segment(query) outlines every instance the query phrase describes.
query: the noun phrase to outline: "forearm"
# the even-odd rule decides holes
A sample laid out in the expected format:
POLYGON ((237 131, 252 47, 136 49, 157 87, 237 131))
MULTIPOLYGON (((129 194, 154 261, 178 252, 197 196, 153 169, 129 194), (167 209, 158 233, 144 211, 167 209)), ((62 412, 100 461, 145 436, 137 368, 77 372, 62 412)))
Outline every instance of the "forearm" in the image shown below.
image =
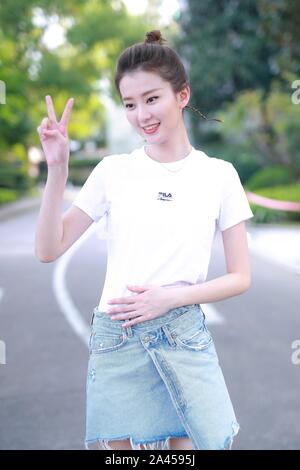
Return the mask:
POLYGON ((57 166, 59 167, 49 167, 48 170, 47 180, 42 199, 35 236, 35 253, 39 260, 46 262, 51 261, 56 257, 57 251, 62 239, 63 233, 63 226, 61 212, 61 208, 65 186, 67 181, 68 173, 68 168, 57 166))
POLYGON ((246 291, 249 287, 250 283, 239 273, 229 273, 212 280, 199 284, 174 288, 170 288, 170 308, 175 308, 186 305, 207 303, 214 302, 238 295, 246 291))

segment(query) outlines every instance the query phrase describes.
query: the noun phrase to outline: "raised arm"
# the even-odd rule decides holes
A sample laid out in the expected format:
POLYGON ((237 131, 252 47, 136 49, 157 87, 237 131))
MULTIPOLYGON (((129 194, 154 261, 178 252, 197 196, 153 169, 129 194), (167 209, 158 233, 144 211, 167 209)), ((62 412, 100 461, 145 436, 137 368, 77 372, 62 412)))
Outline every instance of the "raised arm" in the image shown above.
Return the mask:
POLYGON ((61 207, 64 191, 68 176, 69 152, 69 142, 67 128, 74 100, 73 98, 69 99, 64 110, 60 121, 57 120, 51 96, 46 95, 47 116, 42 121, 40 126, 37 128, 48 167, 47 179, 42 199, 35 236, 35 253, 37 258, 43 262, 47 262, 55 260, 60 250, 63 237, 63 222, 61 214, 61 207))

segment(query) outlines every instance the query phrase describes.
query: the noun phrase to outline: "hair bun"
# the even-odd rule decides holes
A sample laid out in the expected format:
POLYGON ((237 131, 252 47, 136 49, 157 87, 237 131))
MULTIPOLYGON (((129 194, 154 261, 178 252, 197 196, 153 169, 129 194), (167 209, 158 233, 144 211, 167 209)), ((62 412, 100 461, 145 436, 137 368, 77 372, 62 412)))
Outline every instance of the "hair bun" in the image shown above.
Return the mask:
POLYGON ((144 43, 150 44, 148 43, 158 43, 161 45, 166 41, 162 36, 160 30, 154 30, 152 31, 148 32, 147 31, 146 36, 144 43))

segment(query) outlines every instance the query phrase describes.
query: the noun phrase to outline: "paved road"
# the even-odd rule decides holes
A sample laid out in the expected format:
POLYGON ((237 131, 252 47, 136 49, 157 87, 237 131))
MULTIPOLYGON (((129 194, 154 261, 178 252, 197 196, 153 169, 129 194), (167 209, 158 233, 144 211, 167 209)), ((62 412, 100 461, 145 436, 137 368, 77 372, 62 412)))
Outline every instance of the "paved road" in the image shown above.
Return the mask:
MULTIPOLYGON (((33 249, 34 233, 38 212, 35 210, 0 223, 0 339, 5 340, 7 350, 6 365, 0 365, 0 449, 83 449, 85 417, 85 378, 88 355, 86 345, 74 332, 63 314, 53 286, 53 277, 59 261, 45 265, 36 260, 33 249)), ((213 335, 227 384, 235 407, 241 430, 234 443, 233 449, 300 449, 300 408, 299 401, 300 379, 300 365, 293 365, 291 359, 293 341, 300 338, 299 291, 299 276, 252 254, 251 258, 252 270, 252 286, 245 294, 213 304, 225 322, 209 325, 213 335)), ((93 234, 74 253, 68 265, 65 276, 66 288, 74 304, 88 324, 93 307, 97 305, 105 274, 106 258, 105 245, 93 234)), ((221 275, 225 272, 225 264, 220 237, 216 237, 213 250, 208 279, 221 275)), ((65 202, 63 209, 68 208, 69 202, 65 202)))

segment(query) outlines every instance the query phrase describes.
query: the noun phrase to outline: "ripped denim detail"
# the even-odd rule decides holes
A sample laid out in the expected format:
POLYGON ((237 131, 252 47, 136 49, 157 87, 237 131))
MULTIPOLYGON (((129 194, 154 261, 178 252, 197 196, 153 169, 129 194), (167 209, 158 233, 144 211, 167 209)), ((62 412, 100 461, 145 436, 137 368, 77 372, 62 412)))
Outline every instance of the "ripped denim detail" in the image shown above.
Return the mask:
MULTIPOLYGON (((132 450, 170 450, 170 436, 162 440, 158 440, 153 442, 134 443, 132 438, 130 436, 130 442, 132 450)), ((115 440, 121 440, 119 439, 97 439, 96 441, 90 442, 86 442, 85 445, 86 450, 118 450, 112 448, 109 444, 109 442, 113 442, 115 440)))
POLYGON ((232 425, 232 434, 229 436, 227 438, 224 444, 224 449, 222 450, 231 450, 234 438, 238 433, 240 429, 240 427, 238 423, 237 422, 233 422, 232 425))

